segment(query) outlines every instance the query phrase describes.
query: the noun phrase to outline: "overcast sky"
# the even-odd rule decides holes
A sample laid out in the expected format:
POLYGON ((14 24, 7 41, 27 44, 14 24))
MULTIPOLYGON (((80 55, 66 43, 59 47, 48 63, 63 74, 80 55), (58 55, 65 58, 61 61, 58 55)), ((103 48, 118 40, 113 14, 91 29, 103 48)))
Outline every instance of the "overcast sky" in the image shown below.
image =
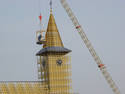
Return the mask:
MULTIPOLYGON (((41 49, 41 46, 36 45, 35 40, 35 33, 39 28, 39 22, 38 17, 41 11, 43 18, 42 22, 43 24, 43 28, 46 30, 49 17, 49 0, 0 0, 0 81, 6 80, 4 81, 9 80, 13 81, 18 80, 37 80, 37 65, 36 58, 35 54, 41 49)), ((125 0, 67 0, 73 11, 77 17, 80 23, 84 29, 89 39, 92 43, 95 49, 106 66, 109 72, 120 89, 121 93, 125 94, 125 0)), ((70 20, 65 11, 58 0, 53 0, 53 12, 61 37, 66 48, 72 49, 72 72, 73 84, 74 92, 78 92, 81 94, 113 94, 112 90, 109 87, 107 83, 98 68, 95 62, 88 51, 81 39, 70 20)))

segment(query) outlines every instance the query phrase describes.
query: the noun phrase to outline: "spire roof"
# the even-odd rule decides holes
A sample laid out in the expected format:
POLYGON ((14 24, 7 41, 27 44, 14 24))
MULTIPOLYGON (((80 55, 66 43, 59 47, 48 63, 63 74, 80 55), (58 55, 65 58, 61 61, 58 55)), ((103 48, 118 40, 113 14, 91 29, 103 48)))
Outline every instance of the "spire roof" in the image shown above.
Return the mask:
POLYGON ((43 47, 36 55, 39 56, 43 56, 48 54, 49 53, 62 54, 66 54, 72 51, 66 48, 64 48, 60 35, 58 31, 56 23, 53 15, 51 11, 50 14, 48 25, 47 30, 45 37, 46 42, 43 47))
POLYGON ((47 29, 46 36, 45 35, 46 43, 46 47, 54 47, 52 46, 57 47, 63 47, 63 44, 59 33, 57 27, 54 17, 52 13, 50 13, 50 15, 47 29))

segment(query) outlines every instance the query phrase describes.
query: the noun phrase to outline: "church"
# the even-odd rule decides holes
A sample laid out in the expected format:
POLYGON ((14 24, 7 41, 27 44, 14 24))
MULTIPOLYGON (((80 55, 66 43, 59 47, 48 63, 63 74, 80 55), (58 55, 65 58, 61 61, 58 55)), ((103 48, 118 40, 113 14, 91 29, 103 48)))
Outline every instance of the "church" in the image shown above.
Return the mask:
POLYGON ((0 94, 72 94, 73 92, 72 88, 71 69, 71 58, 69 54, 70 52, 71 54, 71 50, 65 48, 61 39, 54 17, 52 13, 52 7, 50 10, 50 16, 49 18, 47 30, 45 31, 45 35, 43 39, 43 37, 42 30, 38 31, 39 34, 37 38, 37 44, 41 46, 42 48, 41 50, 36 53, 37 58, 38 72, 38 81, 11 81, 1 82, 0 85, 0 94))

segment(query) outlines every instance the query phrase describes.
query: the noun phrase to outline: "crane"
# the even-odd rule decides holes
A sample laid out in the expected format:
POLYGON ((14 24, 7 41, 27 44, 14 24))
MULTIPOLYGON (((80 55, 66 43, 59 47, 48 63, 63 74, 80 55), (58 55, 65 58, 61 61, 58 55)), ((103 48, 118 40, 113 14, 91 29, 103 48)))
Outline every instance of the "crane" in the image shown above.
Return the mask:
POLYGON ((114 93, 115 94, 121 94, 118 88, 115 83, 112 79, 112 78, 108 72, 105 66, 102 62, 100 58, 97 54, 91 43, 88 39, 83 29, 79 23, 76 17, 69 6, 66 0, 60 0, 61 3, 63 7, 66 11, 69 17, 77 30, 80 36, 85 44, 89 51, 96 63, 103 75, 109 85, 112 89, 114 93))

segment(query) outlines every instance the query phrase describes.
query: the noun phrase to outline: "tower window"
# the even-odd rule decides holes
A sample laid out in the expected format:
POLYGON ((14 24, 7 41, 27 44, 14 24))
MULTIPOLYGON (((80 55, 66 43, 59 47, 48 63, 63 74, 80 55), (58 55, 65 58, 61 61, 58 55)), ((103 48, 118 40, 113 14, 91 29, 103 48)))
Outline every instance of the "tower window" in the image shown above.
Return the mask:
POLYGON ((46 63, 44 59, 42 62, 43 67, 45 67, 46 63))

